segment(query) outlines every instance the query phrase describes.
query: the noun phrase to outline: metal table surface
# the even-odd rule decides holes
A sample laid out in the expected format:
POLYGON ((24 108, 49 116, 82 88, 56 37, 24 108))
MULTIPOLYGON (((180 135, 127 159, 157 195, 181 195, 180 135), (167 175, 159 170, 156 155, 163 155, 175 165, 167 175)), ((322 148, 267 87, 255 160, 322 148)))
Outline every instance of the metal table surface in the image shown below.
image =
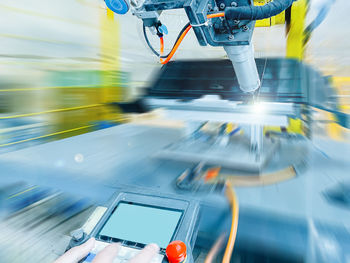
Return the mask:
MULTIPOLYGON (((124 124, 118 126, 58 141, 48 143, 5 154, 0 155, 1 183, 8 183, 22 180, 41 185, 45 185, 82 195, 88 196, 100 204, 105 204, 116 189, 124 185, 147 188, 160 193, 180 194, 201 200, 202 210, 200 233, 201 240, 212 240, 224 230, 229 231, 230 211, 224 196, 184 193, 178 193, 173 184, 176 177, 187 168, 187 164, 168 161, 159 161, 151 157, 153 153, 182 136, 182 129, 164 128, 132 124, 124 124)), ((236 249, 248 249, 283 255, 301 261, 313 254, 310 250, 322 251, 322 256, 331 258, 333 262, 343 262, 350 259, 350 208, 329 201, 325 195, 326 191, 349 181, 350 161, 350 144, 315 137, 307 159, 308 167, 302 174, 298 174, 295 178, 278 184, 255 187, 236 187, 240 208, 240 215, 236 249)))

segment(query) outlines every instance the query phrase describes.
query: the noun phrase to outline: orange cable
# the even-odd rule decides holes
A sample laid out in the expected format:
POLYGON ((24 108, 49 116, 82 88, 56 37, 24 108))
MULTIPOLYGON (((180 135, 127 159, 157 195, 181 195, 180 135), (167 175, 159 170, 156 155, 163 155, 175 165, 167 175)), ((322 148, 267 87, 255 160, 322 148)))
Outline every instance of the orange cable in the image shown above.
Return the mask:
POLYGON ((211 18, 224 17, 225 15, 225 13, 223 12, 219 12, 221 13, 216 13, 207 15, 208 20, 209 19, 211 18))
POLYGON ((162 56, 164 51, 164 41, 163 37, 160 37, 160 56, 162 56))
POLYGON ((231 258, 236 238, 238 225, 239 212, 239 208, 237 198, 234 190, 230 182, 226 180, 226 194, 229 201, 230 201, 232 213, 232 217, 231 228, 229 237, 227 245, 225 251, 222 263, 229 263, 231 258))
POLYGON ((164 60, 160 58, 161 65, 162 63, 163 65, 168 63, 173 56, 177 50, 182 41, 188 32, 192 27, 193 26, 189 25, 182 34, 179 39, 176 43, 174 47, 171 51, 168 57, 164 60))
MULTIPOLYGON (((161 64, 167 64, 171 59, 177 50, 182 41, 188 32, 192 27, 190 24, 181 35, 180 37, 169 54, 169 55, 164 61, 161 57, 160 60, 161 64)), ((207 15, 208 20, 209 19, 212 18, 223 17, 225 16, 224 12, 222 12, 220 13, 211 14, 207 15)), ((160 38, 161 56, 164 50, 164 42, 163 37, 160 38)))

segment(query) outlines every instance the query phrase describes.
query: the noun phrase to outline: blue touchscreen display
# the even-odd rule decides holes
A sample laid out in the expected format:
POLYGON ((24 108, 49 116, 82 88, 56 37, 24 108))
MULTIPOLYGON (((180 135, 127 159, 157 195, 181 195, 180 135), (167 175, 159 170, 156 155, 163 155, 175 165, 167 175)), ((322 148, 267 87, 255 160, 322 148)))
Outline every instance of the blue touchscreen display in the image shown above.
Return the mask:
POLYGON ((121 202, 104 225, 99 234, 105 236, 134 242, 144 244, 157 243, 161 248, 165 248, 171 240, 182 215, 182 211, 161 208, 121 202))

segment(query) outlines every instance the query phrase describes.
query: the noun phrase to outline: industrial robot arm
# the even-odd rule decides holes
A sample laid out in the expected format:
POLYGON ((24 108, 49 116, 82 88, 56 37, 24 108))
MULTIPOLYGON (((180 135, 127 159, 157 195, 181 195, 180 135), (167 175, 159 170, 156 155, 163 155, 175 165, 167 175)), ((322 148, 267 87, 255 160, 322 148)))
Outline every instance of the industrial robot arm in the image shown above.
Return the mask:
POLYGON ((272 17, 282 12, 292 5, 294 0, 275 0, 262 6, 253 6, 253 0, 201 0, 197 1, 193 0, 131 0, 130 6, 128 0, 105 0, 107 6, 113 11, 119 14, 125 14, 131 6, 132 13, 139 18, 143 20, 144 28, 144 33, 147 43, 155 54, 159 56, 162 64, 167 63, 175 52, 182 39, 192 27, 200 45, 223 46, 229 58, 232 62, 240 88, 244 92, 255 92, 260 86, 260 81, 254 57, 254 49, 251 40, 256 20, 272 17), (158 19, 163 10, 184 8, 189 20, 189 24, 185 27, 175 43, 170 53, 166 56, 162 55, 163 43, 163 34, 167 33, 165 28, 158 19), (146 31, 146 27, 150 28, 159 36, 161 44, 161 53, 156 52, 148 42, 146 31))

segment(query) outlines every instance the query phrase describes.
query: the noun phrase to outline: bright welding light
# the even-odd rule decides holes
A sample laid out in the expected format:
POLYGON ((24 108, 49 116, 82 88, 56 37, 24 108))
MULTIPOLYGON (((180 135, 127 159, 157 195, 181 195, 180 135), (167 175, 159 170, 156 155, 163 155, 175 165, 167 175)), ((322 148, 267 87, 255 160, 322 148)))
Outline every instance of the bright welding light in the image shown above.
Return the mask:
POLYGON ((255 102, 252 106, 252 110, 254 114, 258 114, 261 115, 265 113, 266 112, 266 108, 264 104, 260 102, 255 102))

